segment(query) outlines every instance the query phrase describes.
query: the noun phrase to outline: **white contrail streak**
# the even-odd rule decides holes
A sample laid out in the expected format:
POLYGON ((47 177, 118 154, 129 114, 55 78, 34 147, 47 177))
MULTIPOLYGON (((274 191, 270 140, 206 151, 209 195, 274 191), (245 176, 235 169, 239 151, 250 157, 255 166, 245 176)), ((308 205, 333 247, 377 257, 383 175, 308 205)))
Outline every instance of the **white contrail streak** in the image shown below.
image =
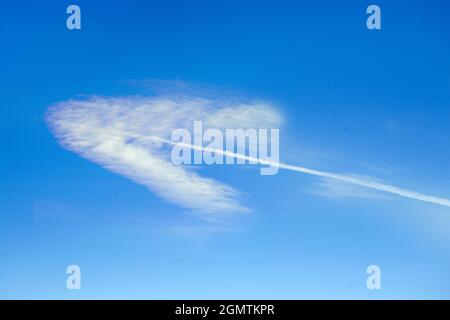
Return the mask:
POLYGON ((198 151, 214 152, 214 153, 228 157, 250 161, 264 165, 276 167, 283 169, 331 179, 385 192, 412 199, 450 207, 450 199, 436 197, 405 189, 390 185, 384 184, 363 179, 329 172, 311 169, 304 167, 286 164, 265 159, 261 159, 232 152, 220 149, 209 148, 197 145, 180 142, 174 142, 154 136, 146 136, 135 134, 131 134, 127 133, 127 134, 136 138, 154 141, 170 145, 176 145, 198 151))

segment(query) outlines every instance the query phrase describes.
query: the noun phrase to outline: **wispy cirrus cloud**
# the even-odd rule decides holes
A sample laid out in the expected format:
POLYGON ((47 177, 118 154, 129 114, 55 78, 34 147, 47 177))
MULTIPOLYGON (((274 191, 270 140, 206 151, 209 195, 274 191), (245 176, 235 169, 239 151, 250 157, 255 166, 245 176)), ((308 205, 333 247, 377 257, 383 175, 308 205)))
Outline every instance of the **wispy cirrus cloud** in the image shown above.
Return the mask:
POLYGON ((188 168, 172 164, 167 144, 156 141, 134 138, 138 136, 154 136, 169 140, 171 133, 175 128, 191 128, 194 121, 202 120, 205 126, 220 128, 271 127, 280 125, 281 117, 272 105, 262 102, 243 102, 235 98, 226 98, 219 95, 211 96, 172 93, 167 93, 149 97, 108 97, 94 96, 81 99, 73 99, 59 103, 49 108, 46 118, 55 136, 64 147, 98 164, 111 171, 126 177, 137 183, 145 186, 164 200, 189 209, 198 210, 205 213, 237 211, 248 211, 246 207, 241 204, 239 191, 226 184, 210 178, 203 177, 188 168))
MULTIPOLYGON (((319 196, 328 198, 332 199, 345 198, 357 198, 378 199, 382 198, 386 195, 376 190, 368 188, 363 188, 352 183, 336 180, 328 178, 319 178, 311 188, 310 187, 309 193, 319 196)), ((368 181, 377 182, 381 182, 381 181, 372 177, 358 175, 352 174, 347 174, 348 176, 356 179, 360 179, 368 181)))
MULTIPOLYGON (((201 120, 205 127, 224 128, 268 128, 279 127, 282 121, 281 115, 271 103, 257 101, 247 101, 232 95, 210 89, 205 90, 189 86, 184 83, 156 82, 161 86, 154 90, 157 94, 146 97, 141 96, 111 97, 93 96, 81 99, 73 99, 61 102, 49 108, 47 120, 54 134, 64 147, 98 164, 111 171, 126 177, 137 183, 145 186, 164 200, 182 207, 207 213, 242 211, 248 210, 241 202, 241 193, 231 186, 213 179, 201 176, 190 168, 174 165, 170 160, 170 148, 175 144, 170 141, 171 132, 177 128, 191 128, 195 120, 201 120), (170 91, 170 85, 174 85, 177 89, 170 91)), ((450 199, 433 196, 387 184, 371 177, 352 174, 341 174, 262 159, 258 159, 222 150, 208 150, 225 156, 248 160, 263 165, 275 166, 281 169, 312 175, 320 179, 314 193, 321 196, 332 197, 378 197, 380 192, 450 207, 450 199)), ((186 144, 193 150, 202 151, 204 147, 186 144)))

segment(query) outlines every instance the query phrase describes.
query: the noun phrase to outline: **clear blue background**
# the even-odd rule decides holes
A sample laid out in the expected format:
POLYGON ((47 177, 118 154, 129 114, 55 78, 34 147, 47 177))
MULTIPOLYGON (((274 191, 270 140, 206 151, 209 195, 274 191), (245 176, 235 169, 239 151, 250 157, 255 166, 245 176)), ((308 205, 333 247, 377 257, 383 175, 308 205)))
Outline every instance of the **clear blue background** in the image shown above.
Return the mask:
POLYGON ((244 202, 253 212, 231 218, 224 224, 212 225, 176 206, 162 202, 147 189, 59 147, 43 119, 48 105, 84 94, 118 95, 145 94, 145 89, 129 83, 153 79, 174 79, 245 91, 248 95, 276 102, 286 119, 281 135, 283 161, 325 170, 371 175, 403 187, 450 199, 450 6, 448 1, 375 1, 382 9, 382 31, 369 31, 365 26, 369 1, 166 1, 76 1, 6 1, 0 8, 0 298, 450 298, 450 209, 388 195, 372 198, 341 197, 332 199, 312 194, 317 178, 282 171, 276 176, 262 177, 254 170, 224 167, 205 169, 204 173, 247 193, 244 202), (82 267, 82 291, 67 291, 65 268, 72 263, 82 267), (75 2, 82 10, 82 31, 66 30, 66 7, 75 2), (366 268, 375 263, 382 269, 382 291, 371 291, 366 288, 366 268))

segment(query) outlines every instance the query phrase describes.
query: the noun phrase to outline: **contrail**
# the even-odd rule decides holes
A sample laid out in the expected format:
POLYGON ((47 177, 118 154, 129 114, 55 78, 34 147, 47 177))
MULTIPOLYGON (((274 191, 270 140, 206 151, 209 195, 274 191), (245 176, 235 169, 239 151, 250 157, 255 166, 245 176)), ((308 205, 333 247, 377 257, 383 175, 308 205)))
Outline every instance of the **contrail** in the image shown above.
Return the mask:
POLYGON ((170 145, 185 147, 197 151, 204 151, 238 159, 242 159, 264 165, 276 167, 283 169, 331 179, 364 187, 397 195, 403 197, 435 204, 450 207, 450 201, 449 199, 432 196, 390 185, 344 175, 335 173, 306 168, 306 167, 292 165, 265 159, 261 159, 220 149, 211 148, 180 142, 174 142, 154 136, 145 136, 137 134, 126 134, 139 139, 150 140, 170 145))

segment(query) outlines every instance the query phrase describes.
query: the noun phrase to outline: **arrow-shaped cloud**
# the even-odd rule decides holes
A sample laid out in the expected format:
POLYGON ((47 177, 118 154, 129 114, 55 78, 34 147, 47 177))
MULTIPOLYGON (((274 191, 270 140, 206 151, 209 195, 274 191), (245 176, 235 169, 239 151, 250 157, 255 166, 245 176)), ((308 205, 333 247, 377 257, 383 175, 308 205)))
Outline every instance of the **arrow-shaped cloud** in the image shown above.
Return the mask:
MULTIPOLYGON (((64 147, 108 169, 147 187, 164 200, 190 209, 199 210, 206 213, 226 211, 244 211, 248 210, 239 201, 240 193, 230 186, 212 179, 203 177, 187 168, 175 165, 170 161, 170 147, 174 144, 169 138, 175 128, 191 128, 194 121, 202 120, 206 127, 223 128, 267 128, 280 127, 281 117, 274 107, 269 104, 260 102, 242 103, 217 97, 209 98, 190 96, 175 96, 166 95, 151 97, 122 97, 116 98, 94 97, 62 102, 51 107, 47 115, 47 119, 55 135, 64 147)), ((450 199, 432 196, 382 183, 372 179, 323 171, 282 163, 276 163, 266 159, 259 159, 223 150, 210 149, 190 144, 174 143, 196 150, 214 152, 225 156, 249 160, 264 165, 277 166, 281 169, 303 173, 380 191, 412 199, 450 207, 450 199)))
POLYGON ((269 128, 281 125, 281 117, 271 105, 257 102, 243 103, 216 97, 206 98, 202 97, 180 96, 172 97, 166 95, 153 97, 123 97, 115 98, 93 97, 62 102, 50 107, 47 116, 47 120, 55 135, 64 147, 110 170, 147 187, 163 199, 186 208, 208 212, 233 211, 244 211, 248 210, 239 201, 240 193, 230 186, 212 179, 203 177, 189 169, 172 164, 167 145, 159 141, 134 138, 138 136, 155 136, 164 139, 169 138, 175 128, 191 128, 195 120, 202 120, 206 127, 223 128, 269 128))

